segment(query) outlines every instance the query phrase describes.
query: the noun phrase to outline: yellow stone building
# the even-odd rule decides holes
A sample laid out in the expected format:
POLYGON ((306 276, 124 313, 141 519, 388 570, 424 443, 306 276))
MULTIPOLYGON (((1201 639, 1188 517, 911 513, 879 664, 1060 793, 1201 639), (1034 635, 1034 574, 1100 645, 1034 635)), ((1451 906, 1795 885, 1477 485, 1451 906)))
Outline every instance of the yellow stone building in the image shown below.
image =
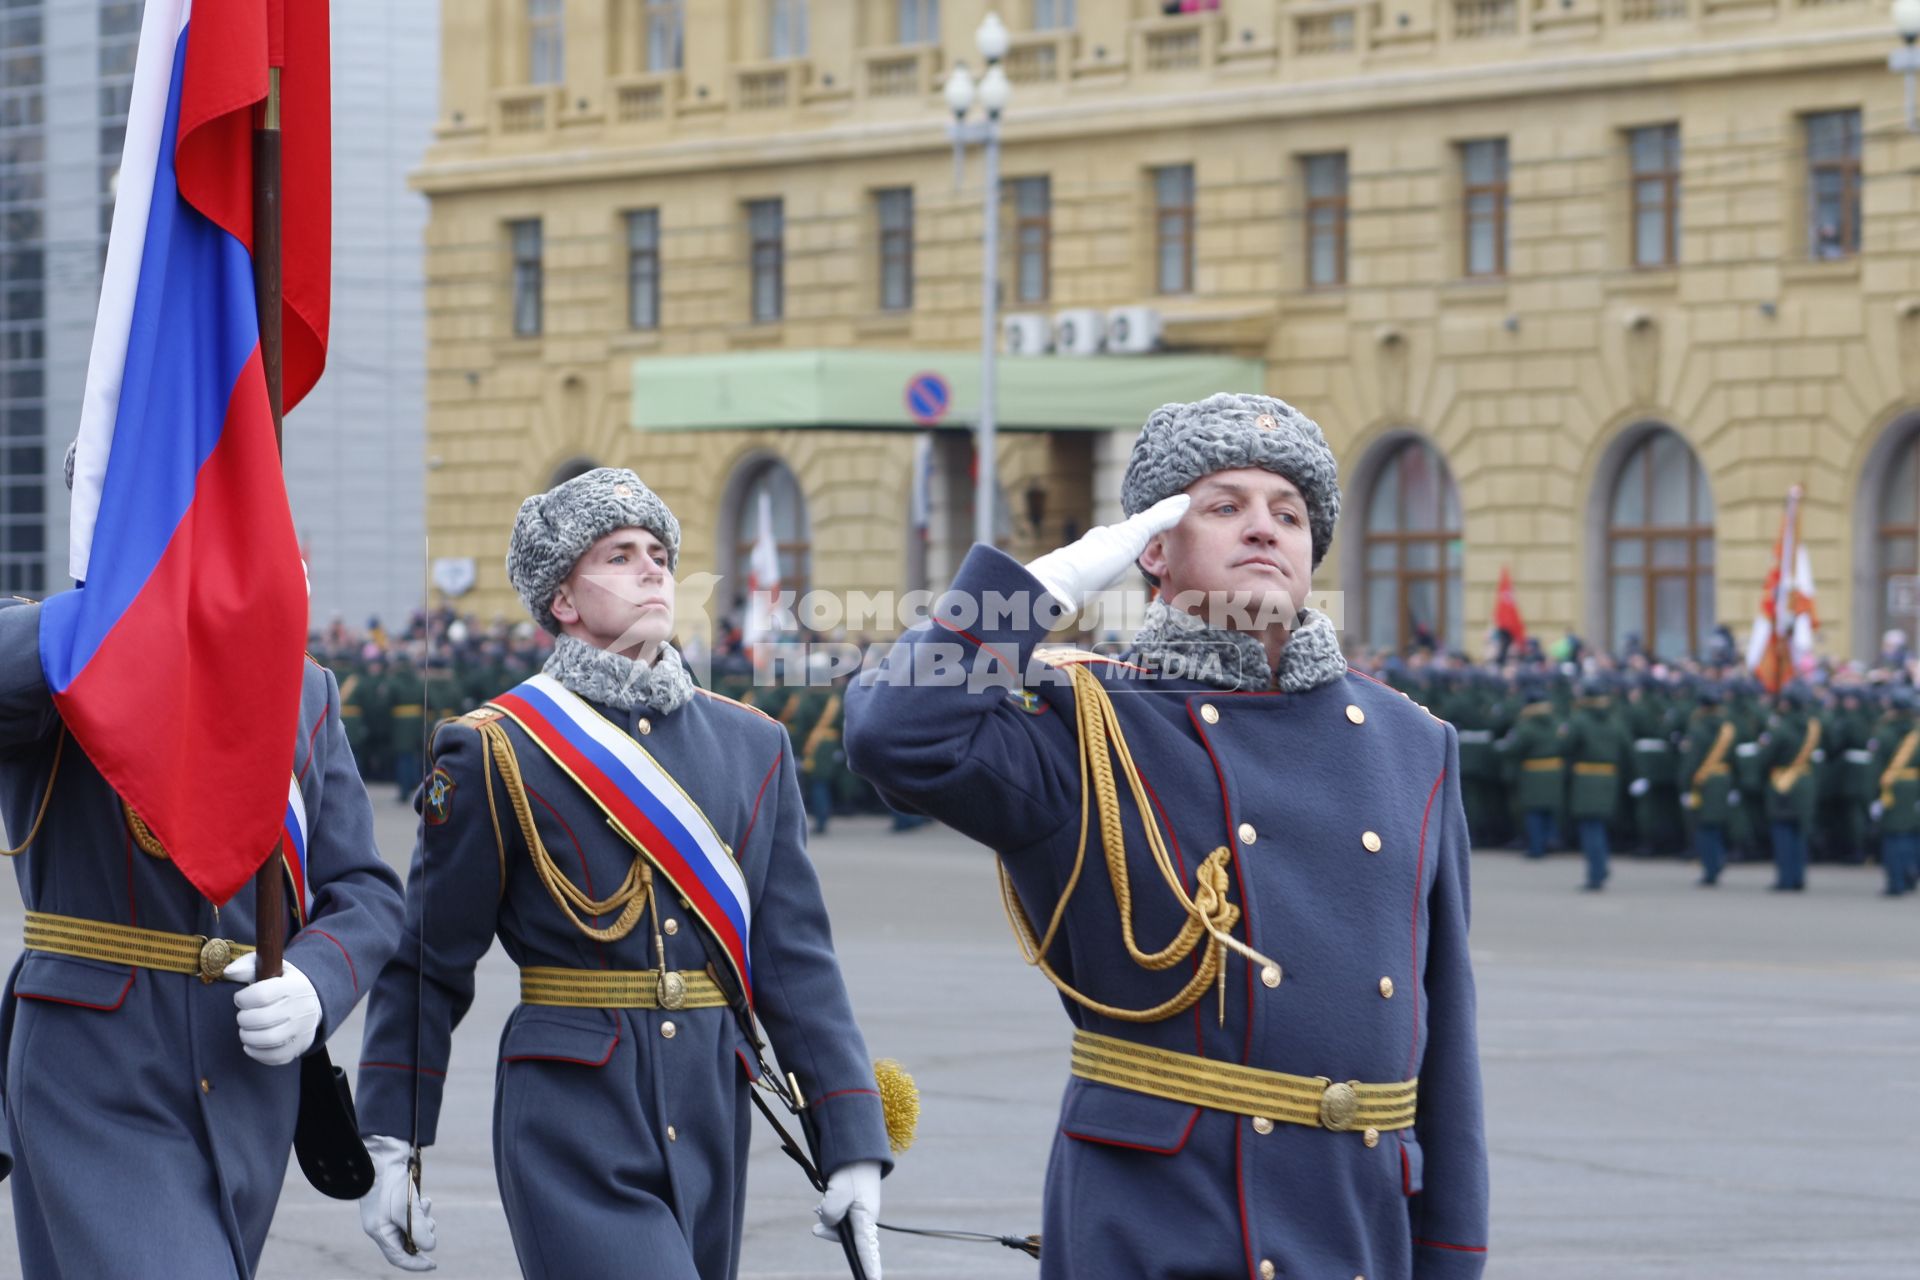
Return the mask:
MULTIPOLYGON (((1131 433, 1155 405, 1220 389, 1266 390, 1320 421, 1341 460, 1346 512, 1316 588, 1341 592, 1350 643, 1399 646, 1423 630, 1477 652, 1503 567, 1534 632, 1692 651, 1722 622, 1743 638, 1769 567, 1788 488, 1799 483, 1827 653, 1871 655, 1915 559, 1920 386, 1920 133, 1909 132, 1884 9, 1868 0, 1223 0, 1205 12, 1165 14, 1159 0, 999 0, 1011 38, 1000 223, 1002 315, 1022 352, 1000 359, 1001 543, 1025 557, 1112 516, 1131 433)), ((957 188, 940 82, 955 61, 970 61, 987 0, 443 0, 442 119, 415 182, 428 195, 429 525, 434 557, 474 558, 478 584, 461 606, 513 613, 500 558, 518 500, 584 464, 631 464, 668 500, 686 528, 682 568, 740 579, 766 493, 790 585, 868 592, 940 585, 971 539, 971 418, 978 399, 983 202, 977 147, 957 188)))

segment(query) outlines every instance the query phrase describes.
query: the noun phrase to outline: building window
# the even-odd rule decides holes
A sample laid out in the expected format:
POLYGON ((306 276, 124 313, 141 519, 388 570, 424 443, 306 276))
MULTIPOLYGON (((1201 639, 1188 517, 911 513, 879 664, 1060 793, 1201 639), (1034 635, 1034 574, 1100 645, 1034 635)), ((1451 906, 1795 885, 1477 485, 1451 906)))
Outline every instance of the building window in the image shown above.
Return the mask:
POLYGON ((1656 657, 1675 660, 1702 652, 1714 629, 1714 512, 1706 475, 1691 447, 1677 432, 1665 427, 1652 431, 1631 450, 1616 477, 1607 515, 1608 644, 1611 652, 1622 655, 1636 646, 1656 657))
POLYGON ((939 0, 896 0, 897 23, 896 28, 897 43, 904 45, 940 42, 939 0))
POLYGON ((1321 288, 1345 285, 1347 277, 1348 161, 1345 152, 1304 157, 1303 162, 1306 194, 1305 217, 1307 239, 1306 252, 1309 287, 1321 288))
POLYGON ((1889 608, 1895 588, 1893 579, 1908 579, 1920 572, 1920 556, 1915 553, 1920 540, 1920 501, 1920 446, 1920 434, 1913 434, 1899 447, 1893 463, 1881 480, 1877 542, 1879 573, 1875 600, 1880 634, 1897 627, 1907 632, 1911 651, 1915 619, 1911 614, 1894 615, 1889 608))
POLYGON ((659 327, 660 304, 659 217, 657 209, 630 211, 626 215, 629 302, 628 321, 630 329, 649 330, 659 327))
POLYGON ((781 460, 764 457, 743 463, 729 487, 736 496, 732 504, 733 526, 730 542, 734 557, 733 592, 744 599, 754 546, 761 535, 762 505, 777 548, 781 591, 794 593, 796 598, 808 590, 811 566, 808 516, 804 494, 792 470, 781 460))
POLYGON ((647 71, 656 73, 682 69, 684 59, 684 0, 646 0, 645 8, 647 51, 647 71))
POLYGON ((1076 0, 1032 0, 1032 29, 1037 31, 1073 29, 1077 22, 1076 0))
POLYGON ((564 82, 564 37, 563 0, 527 0, 528 83, 536 85, 557 85, 564 82))
POLYGON ((542 332, 543 302, 542 223, 538 218, 508 222, 512 267, 512 326, 514 335, 521 337, 538 336, 542 332))
POLYGON ((806 58, 809 50, 808 13, 807 0, 767 0, 768 26, 768 58, 774 60, 806 58))
POLYGON ((757 324, 781 321, 784 313, 784 225, 783 202, 778 199, 751 201, 747 205, 750 259, 751 316, 757 324))
POLYGON ((1680 153, 1679 128, 1675 124, 1632 129, 1627 133, 1633 195, 1633 262, 1637 268, 1671 267, 1679 261, 1680 153))
POLYGON ((1051 199, 1049 177, 1016 178, 1010 184, 1014 209, 1013 228, 1015 297, 1021 303, 1044 303, 1050 295, 1051 199))
POLYGON ((1193 291, 1194 257, 1194 173, 1191 164, 1154 169, 1153 174, 1156 226, 1156 292, 1163 294, 1181 294, 1193 291))
POLYGON ((875 192, 879 247, 879 304, 882 310, 905 310, 911 308, 913 301, 913 194, 911 188, 897 188, 875 192))
POLYGON ((1465 274, 1470 277, 1505 276, 1508 257, 1508 216, 1509 206, 1507 142, 1503 138, 1468 142, 1461 144, 1465 274))
POLYGON ((1859 253, 1861 241, 1861 112, 1852 110, 1807 115, 1804 119, 1807 151, 1808 219, 1810 254, 1814 259, 1842 259, 1859 253))
POLYGON ((1397 445, 1375 476, 1366 509, 1364 564, 1365 627, 1368 646, 1384 651, 1400 652, 1415 647, 1461 648, 1463 590, 1461 517, 1458 493, 1441 453, 1424 440, 1408 439, 1397 445))

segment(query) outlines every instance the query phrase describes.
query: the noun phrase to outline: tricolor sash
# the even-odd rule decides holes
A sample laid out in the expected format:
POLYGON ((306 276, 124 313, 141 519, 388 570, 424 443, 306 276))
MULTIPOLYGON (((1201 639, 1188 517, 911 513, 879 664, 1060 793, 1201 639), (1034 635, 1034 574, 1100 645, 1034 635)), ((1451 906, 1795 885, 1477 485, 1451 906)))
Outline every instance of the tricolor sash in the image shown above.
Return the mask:
POLYGON ((283 858, 292 889, 292 900, 301 927, 309 921, 313 904, 307 868, 307 815, 297 775, 290 780, 287 806, 283 818, 284 849, 283 858))
POLYGON ((671 775, 639 743, 545 673, 536 675, 486 704, 513 720, 584 791, 617 831, 664 876, 726 953, 750 1005, 753 999, 748 944, 751 917, 747 887, 741 869, 705 814, 671 775))

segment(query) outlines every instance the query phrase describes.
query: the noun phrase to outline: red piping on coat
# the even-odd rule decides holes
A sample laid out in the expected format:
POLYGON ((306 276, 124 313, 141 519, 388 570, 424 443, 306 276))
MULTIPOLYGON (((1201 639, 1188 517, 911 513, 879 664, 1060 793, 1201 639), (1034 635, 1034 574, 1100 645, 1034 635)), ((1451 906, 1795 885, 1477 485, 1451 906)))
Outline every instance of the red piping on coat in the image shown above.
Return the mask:
POLYGON ((1186 1127, 1177 1143, 1171 1147, 1159 1147, 1094 1136, 1063 1129, 1065 1135, 1076 1140, 1113 1147, 1134 1150, 1160 1155, 1178 1154, 1185 1146, 1196 1124, 1201 1110, 1195 1107, 1190 1117, 1186 1127))
POLYGON ((1419 958, 1418 929, 1428 826, 1434 801, 1446 777, 1444 765, 1431 790, 1423 816, 1411 915, 1411 944, 1410 977, 1413 1005, 1412 1033, 1407 1070, 1404 1078, 1412 1079, 1419 1047, 1420 1031, 1420 994, 1423 983, 1419 958))

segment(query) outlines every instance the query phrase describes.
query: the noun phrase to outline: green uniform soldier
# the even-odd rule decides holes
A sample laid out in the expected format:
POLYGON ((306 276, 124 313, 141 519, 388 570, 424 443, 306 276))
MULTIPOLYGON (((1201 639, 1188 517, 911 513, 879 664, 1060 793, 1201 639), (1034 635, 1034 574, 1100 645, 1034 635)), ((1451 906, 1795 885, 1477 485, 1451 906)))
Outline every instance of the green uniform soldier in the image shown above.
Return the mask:
POLYGON ((1620 774, 1629 754, 1629 736, 1618 715, 1606 681, 1598 677, 1586 681, 1569 721, 1560 729, 1562 750, 1571 767, 1569 806, 1586 862, 1585 890, 1602 890, 1609 875, 1609 826, 1618 815, 1620 774))
POLYGON ((1776 870, 1775 891, 1804 891, 1807 860, 1807 833, 1814 823, 1818 797, 1818 783, 1815 774, 1825 725, 1813 711, 1811 695, 1803 685, 1786 685, 1778 699, 1775 717, 1761 737, 1760 761, 1765 771, 1765 807, 1776 870))
POLYGON ((1514 764, 1516 803, 1521 812, 1527 841, 1527 857, 1536 859, 1544 857, 1552 840, 1556 816, 1563 804, 1564 766, 1559 720, 1543 689, 1536 682, 1522 689, 1527 700, 1508 736, 1501 740, 1501 752, 1514 764))
POLYGON ((1910 686, 1900 685, 1890 690, 1890 714, 1885 731, 1877 737, 1875 754, 1878 788, 1871 815, 1878 821, 1881 835, 1881 857, 1886 880, 1884 896, 1899 897, 1913 890, 1920 881, 1920 726, 1915 719, 1915 692, 1910 686))
POLYGON ((1697 703, 1678 745, 1678 777, 1681 788, 1681 804, 1691 828, 1694 851, 1701 864, 1701 886, 1715 886, 1726 862, 1726 837, 1731 808, 1729 797, 1733 790, 1733 752, 1738 730, 1725 710, 1723 690, 1714 682, 1705 682, 1697 692, 1697 703))

